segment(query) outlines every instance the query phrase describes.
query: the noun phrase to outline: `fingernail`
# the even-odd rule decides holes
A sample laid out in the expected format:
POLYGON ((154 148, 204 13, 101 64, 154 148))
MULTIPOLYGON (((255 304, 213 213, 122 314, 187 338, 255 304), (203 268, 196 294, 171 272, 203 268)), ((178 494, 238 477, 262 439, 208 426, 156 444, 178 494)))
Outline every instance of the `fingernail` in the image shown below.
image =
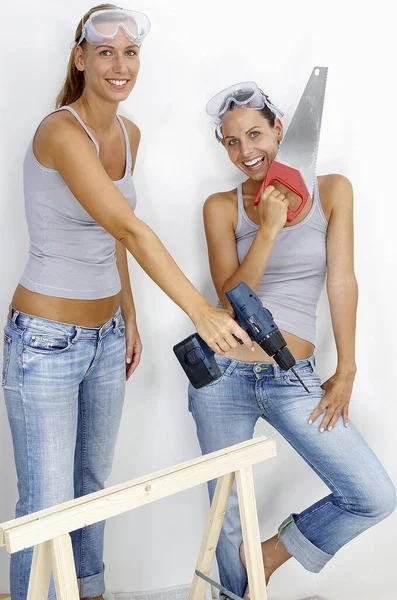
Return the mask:
POLYGON ((320 429, 321 434, 322 433, 324 432, 324 428, 322 426, 320 429))
POLYGON ((314 422, 311 420, 309 420, 308 423, 310 425, 314 422))
POLYGON ((332 430, 332 426, 329 426, 328 429, 328 431, 331 431, 332 430))
POLYGON ((255 352, 255 348, 253 345, 251 348, 252 353, 253 352, 255 352))
POLYGON ((127 364, 130 364, 131 362, 131 358, 128 357, 126 360, 127 364))

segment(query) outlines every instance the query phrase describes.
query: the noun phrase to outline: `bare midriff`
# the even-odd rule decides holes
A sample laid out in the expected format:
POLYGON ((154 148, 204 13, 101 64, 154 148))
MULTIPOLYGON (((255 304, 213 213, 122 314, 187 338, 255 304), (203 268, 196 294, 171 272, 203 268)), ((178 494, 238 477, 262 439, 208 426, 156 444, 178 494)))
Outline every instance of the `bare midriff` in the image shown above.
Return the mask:
POLYGON ((118 310, 120 303, 120 293, 113 296, 101 299, 89 300, 69 299, 45 295, 31 291, 19 284, 16 289, 12 301, 11 306, 21 312, 46 319, 86 327, 99 327, 109 320, 118 310))
MULTIPOLYGON (((268 356, 264 350, 259 345, 255 343, 255 353, 245 346, 240 346, 227 352, 225 356, 228 358, 245 362, 268 362, 275 363, 274 359, 268 356)), ((311 343, 285 331, 281 331, 286 342, 288 348, 296 360, 302 360, 311 356, 314 352, 314 345, 311 343)))

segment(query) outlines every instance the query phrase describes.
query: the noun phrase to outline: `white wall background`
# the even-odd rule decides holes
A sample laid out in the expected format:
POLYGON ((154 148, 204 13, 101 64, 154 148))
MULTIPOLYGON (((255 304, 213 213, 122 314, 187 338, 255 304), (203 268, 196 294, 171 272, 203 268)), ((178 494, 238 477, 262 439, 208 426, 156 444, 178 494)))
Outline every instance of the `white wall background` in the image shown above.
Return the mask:
MULTIPOLYGON (((148 13, 154 26, 143 47, 141 70, 136 88, 120 110, 139 124, 143 135, 135 175, 139 199, 137 213, 155 230, 186 274, 209 299, 216 300, 209 275, 201 214, 203 201, 209 194, 235 185, 241 178, 214 140, 213 128, 203 109, 207 100, 216 91, 236 81, 254 79, 285 112, 287 125, 314 64, 330 67, 317 173, 341 172, 352 180, 355 189, 356 267, 360 288, 357 342, 358 371, 350 415, 397 482, 395 424, 397 420, 396 379, 395 261, 397 257, 394 192, 396 120, 394 89, 395 69, 391 2, 379 0, 375 5, 336 1, 325 3, 309 0, 276 3, 202 0, 198 2, 137 0, 127 6, 148 13)), ((0 119, 0 245, 1 267, 0 312, 3 317, 27 257, 28 241, 22 194, 22 163, 25 149, 40 119, 50 110, 63 79, 75 25, 91 4, 86 0, 69 0, 66 5, 48 0, 4 4, 1 51, 2 85, 0 119)), ((186 400, 187 381, 171 350, 173 345, 194 330, 189 320, 131 260, 131 274, 144 350, 142 364, 129 384, 111 484, 130 479, 199 455, 199 449, 186 400)), ((204 486, 109 521, 106 542, 107 584, 111 590, 141 590, 190 582, 207 514, 207 498, 204 486)), ((389 600, 397 598, 395 581, 397 514, 346 546, 319 576, 308 573, 292 560, 274 575, 269 588, 272 600, 294 600, 317 593, 332 600, 389 600)), ((276 432, 262 422, 256 432, 277 438, 279 458, 259 465, 255 472, 262 538, 273 535, 280 521, 292 511, 298 512, 328 492, 323 484, 276 432)), ((0 403, 0 522, 12 516, 17 491, 6 411, 0 403)), ((319 308, 318 369, 324 378, 334 373, 335 354, 325 298, 319 308)), ((0 552, 0 591, 8 590, 8 554, 0 552)))

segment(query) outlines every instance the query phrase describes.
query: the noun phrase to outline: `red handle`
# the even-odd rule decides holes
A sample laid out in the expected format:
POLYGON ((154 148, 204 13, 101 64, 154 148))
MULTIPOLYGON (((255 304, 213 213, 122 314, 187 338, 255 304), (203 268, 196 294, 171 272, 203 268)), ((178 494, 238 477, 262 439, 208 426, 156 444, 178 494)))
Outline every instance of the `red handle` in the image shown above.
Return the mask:
POLYGON ((309 197, 308 191, 299 170, 293 168, 278 162, 274 160, 271 164, 255 200, 254 205, 258 204, 265 189, 272 181, 278 181, 301 198, 301 202, 296 210, 287 209, 287 221, 290 222, 302 211, 309 197))

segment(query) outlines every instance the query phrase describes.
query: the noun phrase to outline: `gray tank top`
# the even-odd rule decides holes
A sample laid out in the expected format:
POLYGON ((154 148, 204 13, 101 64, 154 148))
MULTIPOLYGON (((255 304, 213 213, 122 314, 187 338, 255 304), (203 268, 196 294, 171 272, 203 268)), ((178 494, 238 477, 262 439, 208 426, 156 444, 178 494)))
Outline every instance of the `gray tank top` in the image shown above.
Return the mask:
MULTIPOLYGON (((310 342, 315 346, 316 338, 316 312, 319 296, 324 284, 326 273, 326 240, 328 223, 323 212, 319 196, 318 183, 316 178, 313 203, 310 211, 303 221, 295 225, 283 228, 278 234, 257 293, 264 306, 270 310, 279 328, 310 342)), ((241 264, 249 250, 259 227, 250 220, 244 208, 242 190, 242 185, 237 187, 238 197, 238 222, 235 234, 239 263, 241 264)))
MULTIPOLYGON (((116 295, 120 290, 121 284, 116 264, 115 247, 115 239, 89 215, 69 189, 58 171, 45 167, 39 163, 34 155, 32 137, 24 161, 24 188, 26 216, 30 238, 30 245, 28 262, 19 283, 31 291, 51 296, 74 299, 98 299, 116 295)), ((124 135, 126 152, 126 166, 123 178, 113 182, 126 198, 133 210, 136 205, 136 193, 131 174, 132 160, 128 134, 122 119, 117 115, 124 135)), ((57 110, 67 110, 74 115, 94 144, 99 157, 99 145, 75 110, 68 105, 57 110)))

